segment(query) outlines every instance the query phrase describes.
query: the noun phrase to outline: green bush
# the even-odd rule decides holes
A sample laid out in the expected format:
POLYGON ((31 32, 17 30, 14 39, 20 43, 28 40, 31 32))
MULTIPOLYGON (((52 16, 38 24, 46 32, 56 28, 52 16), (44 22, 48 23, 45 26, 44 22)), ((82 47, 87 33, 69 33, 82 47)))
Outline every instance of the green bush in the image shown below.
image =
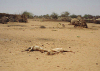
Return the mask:
POLYGON ((33 14, 29 12, 25 11, 21 14, 24 15, 28 18, 33 18, 33 14))
POLYGON ((51 14, 52 19, 58 19, 58 14, 54 12, 51 14))

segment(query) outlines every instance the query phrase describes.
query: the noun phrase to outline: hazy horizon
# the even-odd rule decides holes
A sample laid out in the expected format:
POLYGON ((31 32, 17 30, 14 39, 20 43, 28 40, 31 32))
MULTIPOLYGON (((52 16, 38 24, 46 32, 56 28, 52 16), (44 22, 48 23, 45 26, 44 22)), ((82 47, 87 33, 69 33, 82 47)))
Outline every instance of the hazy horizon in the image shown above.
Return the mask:
POLYGON ((54 12, 60 15, 61 13, 67 11, 71 14, 79 15, 83 15, 88 14, 96 16, 96 15, 100 15, 100 8, 99 10, 100 4, 100 0, 0 0, 0 13, 4 13, 17 14, 21 14, 22 12, 27 11, 33 13, 35 15, 44 15, 49 14, 49 15, 53 13, 51 12, 54 12))

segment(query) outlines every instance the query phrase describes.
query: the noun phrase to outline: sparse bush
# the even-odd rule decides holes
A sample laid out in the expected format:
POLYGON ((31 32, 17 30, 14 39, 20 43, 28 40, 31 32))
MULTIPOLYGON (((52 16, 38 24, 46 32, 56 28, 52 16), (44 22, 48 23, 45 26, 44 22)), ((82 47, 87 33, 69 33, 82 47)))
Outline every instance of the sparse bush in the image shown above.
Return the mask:
POLYGON ((77 15, 73 14, 69 16, 72 18, 77 18, 77 15))
POLYGON ((92 15, 86 14, 83 16, 85 19, 92 19, 94 17, 92 15))
POLYGON ((53 12, 51 15, 52 18, 54 19, 58 19, 58 14, 53 12))
POLYGON ((61 17, 68 17, 70 13, 66 11, 67 12, 63 12, 61 15, 61 17))
POLYGON ((45 14, 47 15, 43 15, 43 18, 49 19, 50 18, 49 14, 45 14))
POLYGON ((65 21, 70 22, 71 21, 71 17, 59 17, 58 20, 63 21, 65 21))
POLYGON ((25 11, 21 14, 24 15, 28 18, 33 18, 33 14, 29 12, 25 11))

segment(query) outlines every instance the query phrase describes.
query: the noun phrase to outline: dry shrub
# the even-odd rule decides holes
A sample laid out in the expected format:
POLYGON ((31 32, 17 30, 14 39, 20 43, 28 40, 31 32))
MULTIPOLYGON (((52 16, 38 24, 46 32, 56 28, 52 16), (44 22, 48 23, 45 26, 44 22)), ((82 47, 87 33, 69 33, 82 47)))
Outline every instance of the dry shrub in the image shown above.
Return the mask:
POLYGON ((40 26, 40 28, 47 28, 44 26, 40 26))

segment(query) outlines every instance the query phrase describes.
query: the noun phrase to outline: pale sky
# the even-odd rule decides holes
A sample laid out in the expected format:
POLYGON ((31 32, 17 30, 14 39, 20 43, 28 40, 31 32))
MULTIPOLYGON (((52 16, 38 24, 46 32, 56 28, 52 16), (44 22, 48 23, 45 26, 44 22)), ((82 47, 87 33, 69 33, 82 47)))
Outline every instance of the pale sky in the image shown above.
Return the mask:
POLYGON ((61 13, 67 11, 71 14, 82 15, 87 14, 96 15, 100 15, 100 0, 0 0, 0 13, 5 13, 18 14, 23 12, 26 11, 33 13, 35 15, 42 15, 49 14, 49 15, 53 13, 51 12, 54 12, 60 15, 61 13))

